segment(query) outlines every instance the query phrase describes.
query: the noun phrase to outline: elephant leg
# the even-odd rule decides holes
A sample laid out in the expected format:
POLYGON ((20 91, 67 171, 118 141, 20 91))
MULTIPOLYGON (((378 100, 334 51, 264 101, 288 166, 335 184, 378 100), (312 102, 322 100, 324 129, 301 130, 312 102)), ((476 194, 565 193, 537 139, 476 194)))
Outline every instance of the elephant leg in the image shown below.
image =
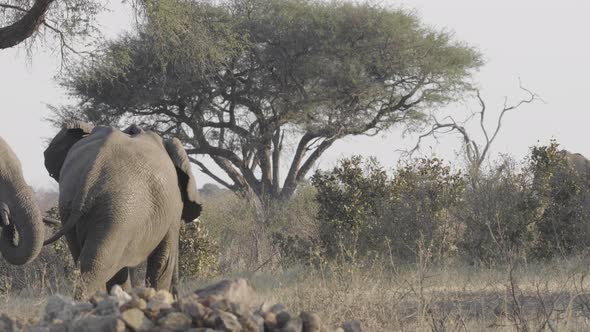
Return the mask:
POLYGON ((171 287, 178 261, 179 231, 180 224, 176 222, 177 223, 172 223, 171 227, 165 237, 147 259, 146 284, 149 287, 171 291, 172 291, 171 287))
POLYGON ((117 279, 117 274, 126 269, 121 269, 119 264, 120 258, 116 256, 120 253, 120 249, 115 247, 100 245, 94 241, 90 242, 87 241, 83 247, 80 255, 81 289, 76 292, 76 297, 86 298, 88 296, 93 294, 98 291, 106 291, 105 287, 110 280, 117 279))
POLYGON ((108 292, 110 292, 111 288, 115 285, 120 285, 124 291, 128 291, 127 292, 131 290, 130 268, 126 267, 125 267, 115 274, 106 284, 107 293, 108 292))

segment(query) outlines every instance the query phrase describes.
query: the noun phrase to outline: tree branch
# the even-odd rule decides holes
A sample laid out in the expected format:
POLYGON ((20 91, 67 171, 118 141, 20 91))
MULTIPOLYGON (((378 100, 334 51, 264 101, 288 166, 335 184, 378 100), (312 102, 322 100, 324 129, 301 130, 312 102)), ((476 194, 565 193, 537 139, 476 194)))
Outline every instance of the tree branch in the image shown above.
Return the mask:
POLYGON ((0 49, 4 49, 12 47, 18 44, 33 35, 33 34, 43 22, 45 13, 46 13, 49 7, 54 0, 36 0, 31 9, 27 11, 25 15, 16 22, 8 26, 0 28, 0 49))

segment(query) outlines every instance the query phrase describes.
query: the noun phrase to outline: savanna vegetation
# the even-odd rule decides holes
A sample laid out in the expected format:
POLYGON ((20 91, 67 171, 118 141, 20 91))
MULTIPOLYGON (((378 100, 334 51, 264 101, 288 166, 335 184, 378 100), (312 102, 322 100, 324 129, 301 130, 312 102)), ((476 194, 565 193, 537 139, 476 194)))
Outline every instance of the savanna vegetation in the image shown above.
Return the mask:
MULTIPOLYGON (((76 103, 52 108, 51 121, 57 124, 72 118, 121 127, 132 122, 153 130, 165 137, 179 137, 193 163, 219 185, 207 184, 200 189, 204 205, 202 217, 182 228, 180 243, 181 289, 186 292, 211 280, 234 275, 247 276, 264 300, 277 300, 295 311, 314 310, 331 324, 359 318, 367 331, 410 330, 586 330, 590 328, 589 265, 586 257, 590 242, 590 186, 587 175, 575 172, 560 153, 557 142, 534 146, 522 161, 506 155, 490 160, 490 147, 499 132, 504 114, 538 98, 526 89, 530 98, 501 110, 497 127, 488 134, 484 125, 486 105, 477 93, 484 141, 479 144, 460 121, 437 121, 437 110, 476 91, 471 77, 483 63, 481 53, 446 31, 438 31, 422 23, 414 13, 366 4, 304 0, 250 0, 218 1, 132 1, 136 9, 137 30, 98 45, 90 57, 65 67, 60 81, 76 103), (340 160, 336 167, 311 173, 318 160, 335 142, 346 137, 383 134, 395 126, 409 132, 429 128, 419 139, 445 129, 460 133, 465 163, 435 158, 405 158, 397 165, 382 165, 376 160, 353 156, 340 160)), ((69 293, 78 276, 63 239, 47 247, 32 264, 18 268, 0 261, 0 311, 30 317, 48 293, 69 293)), ((62 21, 74 36, 86 37, 100 8, 99 2, 55 1, 67 7, 47 7, 46 20, 36 24, 34 31, 62 21)), ((0 23, 7 24, 27 16, 19 8, 30 1, 12 1, 0 6, 0 23)), ((62 39, 62 49, 71 47, 62 39)), ((49 216, 58 218, 55 208, 49 216)))
MULTIPOLYGON (((582 204, 589 195, 585 176, 576 173, 558 152, 559 145, 553 141, 550 145, 532 147, 528 156, 520 161, 505 157, 484 168, 477 179, 437 158, 406 160, 394 168, 381 166, 376 160, 354 157, 342 160, 331 170, 316 172, 309 183, 303 184, 290 201, 270 207, 262 213, 255 204, 231 192, 209 185, 202 191, 205 209, 199 220, 185 227, 181 235, 181 288, 185 291, 212 280, 233 275, 247 276, 259 291, 261 299, 281 301, 294 310, 314 310, 334 324, 347 319, 361 319, 370 332, 388 328, 438 330, 445 328, 470 329, 486 327, 512 330, 563 328, 582 330, 590 325, 586 291, 589 268, 585 256, 588 246, 588 204, 582 204)), ((77 276, 63 240, 47 248, 35 262, 25 267, 2 266, 9 273, 2 276, 2 296, 10 305, 15 295, 37 298, 56 292, 68 293, 77 276)))

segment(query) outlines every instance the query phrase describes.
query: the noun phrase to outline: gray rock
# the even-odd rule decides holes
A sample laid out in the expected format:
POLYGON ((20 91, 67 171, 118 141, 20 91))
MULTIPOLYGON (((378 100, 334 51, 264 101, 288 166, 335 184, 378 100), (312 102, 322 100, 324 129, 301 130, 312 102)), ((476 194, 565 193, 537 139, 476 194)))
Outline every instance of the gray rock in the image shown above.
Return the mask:
POLYGON ((232 314, 227 312, 219 311, 216 318, 215 323, 217 329, 219 329, 232 332, 236 331, 240 331, 242 327, 237 317, 232 314))
POLYGON ((242 278, 236 278, 238 279, 224 280, 202 289, 195 291, 198 296, 205 299, 211 296, 219 296, 228 300, 229 302, 240 303, 244 305, 250 305, 253 298, 254 298, 255 294, 252 288, 248 284, 246 280, 242 278))
POLYGON ((352 320, 352 321, 345 322, 345 323, 341 325, 341 327, 344 331, 345 332, 362 332, 362 326, 360 321, 356 320, 352 320))
POLYGON ((232 303, 234 302, 230 303, 230 308, 229 308, 231 312, 239 317, 244 316, 248 314, 249 310, 248 306, 244 305, 240 303, 232 303))
POLYGON ((302 327, 302 331, 305 332, 319 332, 322 330, 322 326, 320 317, 316 314, 311 312, 301 312, 300 317, 302 321, 303 326, 302 327))
POLYGON ((131 295, 130 295, 123 290, 120 285, 115 285, 111 288, 110 295, 115 298, 119 306, 121 306, 131 301, 132 299, 131 295))
POLYGON ((240 317, 239 316, 239 321, 242 327, 242 331, 247 332, 264 332, 264 319, 260 316, 257 314, 247 314, 240 317))
POLYGON ((146 317, 142 311, 136 308, 132 308, 123 312, 121 315, 121 318, 125 323, 128 327, 135 331, 140 330, 148 330, 155 325, 146 317))
POLYGON ((263 317, 264 321, 265 329, 272 330, 277 328, 277 323, 276 314, 275 314, 271 312, 266 312, 268 313, 264 313, 262 317, 263 317))
POLYGON ((97 304, 95 309, 95 313, 100 316, 108 316, 112 315, 117 316, 120 314, 120 311, 117 299, 115 297, 109 296, 108 296, 98 303, 97 304))
POLYGON ((132 293, 136 294, 141 298, 147 301, 148 301, 156 294, 156 290, 152 288, 142 287, 137 287, 133 289, 132 293))
POLYGON ((301 319, 297 318, 298 319, 292 319, 286 322, 286 324, 282 326, 279 330, 281 332, 302 332, 302 323, 301 319))
POLYGON ((118 316, 110 315, 108 316, 89 316, 77 319, 73 321, 68 331, 71 332, 125 332, 125 323, 116 317, 118 316))
MULTIPOLYGON (((50 327, 34 327, 27 331, 30 332, 51 332, 51 331, 50 327)), ((0 323, 0 331, 9 331, 11 330, 7 330, 3 329, 2 323, 0 323)), ((65 332, 65 329, 64 330, 65 332)))
POLYGON ((200 328, 192 328, 185 331, 186 332, 223 332, 222 330, 218 330, 209 328, 202 327, 200 328))
POLYGON ((148 301, 146 309, 153 312, 158 312, 163 310, 172 308, 171 304, 174 302, 173 296, 169 292, 162 290, 155 292, 153 297, 148 301))
POLYGON ((277 327, 281 328, 285 326, 291 319, 291 317, 289 313, 285 311, 282 311, 276 315, 277 327))
POLYGON ((21 331, 22 326, 14 319, 11 318, 4 314, 0 314, 0 331, 13 332, 21 331))
POLYGON ((211 314, 211 309, 204 306, 198 302, 183 302, 179 304, 181 312, 182 312, 190 317, 196 321, 204 320, 208 316, 211 314))
POLYGON ((223 311, 231 311, 232 305, 229 300, 215 296, 216 297, 210 297, 211 301, 209 301, 209 308, 216 310, 223 311))
POLYGON ((43 320, 46 322, 52 322, 55 320, 68 321, 72 320, 77 312, 76 308, 76 302, 70 298, 59 294, 56 294, 49 297, 46 304, 45 308, 45 312, 43 320))
POLYGON ((186 315, 182 313, 178 312, 172 312, 164 317, 158 320, 158 325, 166 328, 170 328, 170 329, 183 331, 191 327, 192 319, 186 315))
POLYGON ((275 304, 270 307, 268 311, 273 313, 278 314, 287 310, 285 306, 284 305, 279 303, 280 304, 275 304))

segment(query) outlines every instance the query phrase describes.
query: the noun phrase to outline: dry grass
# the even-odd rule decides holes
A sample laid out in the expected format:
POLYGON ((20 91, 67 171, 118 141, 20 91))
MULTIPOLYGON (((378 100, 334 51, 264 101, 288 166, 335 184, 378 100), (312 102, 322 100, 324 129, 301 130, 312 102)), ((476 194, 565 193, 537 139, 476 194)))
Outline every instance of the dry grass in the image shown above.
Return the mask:
MULTIPOLYGON (((315 311, 322 317, 327 326, 334 327, 345 321, 353 319, 361 320, 366 331, 475 331, 479 330, 502 331, 528 331, 551 330, 585 331, 590 329, 590 294, 586 291, 590 285, 586 279, 590 272, 587 261, 580 259, 558 261, 546 264, 527 264, 513 269, 511 275, 509 266, 490 269, 454 264, 442 266, 408 266, 398 269, 376 265, 371 266, 356 264, 332 265, 319 269, 297 268, 275 273, 269 272, 245 275, 258 292, 258 302, 281 302, 292 312, 315 311)), ((196 280, 183 284, 184 293, 199 287, 213 280, 196 280)))
MULTIPOLYGON (((291 312, 310 311, 318 312, 328 327, 335 327, 347 320, 356 319, 361 320, 366 331, 475 331, 479 330, 502 331, 526 331, 551 330, 584 331, 590 329, 590 285, 588 279, 590 272, 588 260, 577 258, 542 264, 522 264, 512 269, 508 266, 485 268, 461 265, 456 263, 437 266, 427 265, 408 265, 400 267, 376 264, 328 264, 320 268, 297 267, 281 271, 270 271, 247 274, 236 273, 232 275, 246 277, 259 294, 256 302, 283 303, 291 312)), ((20 292, 0 295, 0 312, 23 319, 34 319, 39 316, 48 293, 31 289, 25 289, 20 292)), ((187 293, 215 280, 187 280, 181 284, 181 293, 187 293)))

